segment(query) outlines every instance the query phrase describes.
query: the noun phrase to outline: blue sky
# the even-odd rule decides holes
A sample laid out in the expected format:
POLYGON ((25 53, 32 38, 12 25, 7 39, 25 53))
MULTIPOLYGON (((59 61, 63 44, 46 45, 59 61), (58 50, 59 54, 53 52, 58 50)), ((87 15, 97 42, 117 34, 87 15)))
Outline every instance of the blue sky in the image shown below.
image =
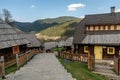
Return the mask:
POLYGON ((120 0, 0 0, 0 13, 2 13, 2 9, 4 8, 8 9, 11 13, 13 17, 14 20, 22 22, 32 22, 38 19, 51 18, 62 16, 68 16, 83 17, 84 15, 91 14, 108 13, 110 12, 110 8, 111 6, 115 6, 116 7, 116 11, 120 11, 120 0))

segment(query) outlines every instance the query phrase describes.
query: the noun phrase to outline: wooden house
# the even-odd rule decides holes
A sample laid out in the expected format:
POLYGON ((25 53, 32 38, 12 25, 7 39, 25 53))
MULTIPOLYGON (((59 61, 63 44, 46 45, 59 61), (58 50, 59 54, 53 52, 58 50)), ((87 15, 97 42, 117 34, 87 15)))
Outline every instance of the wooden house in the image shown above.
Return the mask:
POLYGON ((53 48, 58 47, 58 42, 54 41, 50 41, 52 42, 46 42, 44 43, 44 47, 46 52, 51 52, 53 48))
POLYGON ((65 47, 67 52, 68 51, 72 49, 73 41, 73 37, 69 37, 65 42, 65 47))
POLYGON ((91 52, 95 58, 96 59, 112 59, 116 56, 119 56, 120 54, 120 12, 115 12, 115 7, 111 7, 111 11, 110 13, 100 14, 86 15, 84 19, 79 23, 75 30, 74 38, 73 42, 75 50, 74 52, 80 54, 86 54, 88 53, 88 49, 90 50, 90 54, 91 52))
POLYGON ((23 36, 24 34, 20 32, 20 30, 11 26, 6 23, 2 21, 0 21, 0 56, 4 56, 5 57, 5 61, 8 61, 14 58, 15 58, 15 54, 22 53, 20 52, 26 51, 27 46, 26 45, 30 42, 24 37, 23 36))
POLYGON ((29 34, 25 33, 24 36, 24 37, 30 41, 29 45, 28 43, 27 46, 30 50, 31 49, 40 49, 41 44, 39 40, 38 40, 34 34, 29 34))

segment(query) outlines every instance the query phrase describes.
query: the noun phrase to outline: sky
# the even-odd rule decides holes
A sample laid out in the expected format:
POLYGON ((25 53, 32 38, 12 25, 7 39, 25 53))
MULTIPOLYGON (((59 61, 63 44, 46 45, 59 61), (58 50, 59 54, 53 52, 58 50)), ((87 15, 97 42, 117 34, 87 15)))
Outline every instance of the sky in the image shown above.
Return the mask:
POLYGON ((11 13, 13 18, 15 21, 26 22, 32 22, 38 19, 53 18, 63 16, 72 16, 82 18, 86 15, 93 14, 108 13, 110 12, 110 8, 111 6, 115 6, 116 8, 116 12, 119 12, 120 10, 120 0, 0 0, 0 12, 2 15, 2 9, 7 9, 11 13))

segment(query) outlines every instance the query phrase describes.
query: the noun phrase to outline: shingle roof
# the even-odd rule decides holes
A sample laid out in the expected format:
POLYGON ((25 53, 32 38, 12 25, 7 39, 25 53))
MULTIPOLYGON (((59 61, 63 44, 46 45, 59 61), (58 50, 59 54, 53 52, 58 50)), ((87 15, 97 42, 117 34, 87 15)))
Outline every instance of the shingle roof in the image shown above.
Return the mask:
POLYGON ((81 43, 81 42, 85 37, 85 33, 84 35, 85 29, 85 20, 83 18, 75 29, 74 35, 73 38, 74 36, 73 43, 76 44, 81 43))
POLYGON ((59 44, 55 41, 51 42, 48 42, 44 43, 45 50, 50 49, 51 49, 57 46, 59 44))
POLYGON ((65 42, 65 46, 72 46, 73 42, 73 37, 69 37, 65 42))
MULTIPOLYGON (((90 33, 86 33, 85 28, 86 30, 86 25, 99 25, 114 24, 120 24, 120 12, 116 12, 118 13, 113 13, 99 14, 90 15, 86 15, 84 19, 81 21, 80 22, 76 28, 75 30, 73 43, 76 44, 80 44, 86 36, 87 35, 90 33)), ((97 31, 99 32, 94 32, 91 34, 99 34, 97 35, 102 34, 102 35, 105 34, 114 34, 112 33, 119 34, 120 32, 120 31, 99 31, 101 32, 97 31)))
POLYGON ((104 35, 87 35, 81 43, 84 44, 99 44, 112 45, 120 45, 120 34, 108 34, 104 35))
POLYGON ((40 47, 41 44, 39 40, 38 40, 34 34, 26 34, 28 33, 24 34, 24 35, 30 42, 30 44, 28 44, 28 47, 40 47))
POLYGON ((6 23, 4 22, 0 22, 0 49, 5 48, 12 47, 13 46, 25 44, 26 44, 30 42, 26 39, 25 38, 24 36, 23 38, 23 33, 19 33, 17 29, 16 31, 16 28, 12 27, 6 23))
POLYGON ((89 25, 102 24, 120 24, 120 12, 116 12, 118 13, 110 13, 102 14, 88 15, 85 16, 85 21, 86 23, 84 24, 89 25))

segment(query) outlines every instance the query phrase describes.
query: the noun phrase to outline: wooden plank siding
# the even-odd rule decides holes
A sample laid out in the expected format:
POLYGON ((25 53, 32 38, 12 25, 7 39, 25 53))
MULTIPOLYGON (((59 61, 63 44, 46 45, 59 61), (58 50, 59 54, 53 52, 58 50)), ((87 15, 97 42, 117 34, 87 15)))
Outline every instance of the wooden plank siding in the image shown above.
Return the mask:
MULTIPOLYGON (((119 46, 104 46, 100 45, 102 48, 102 59, 114 59, 115 55, 116 57, 119 56, 119 52, 120 48, 119 46), (109 47, 114 47, 115 49, 115 54, 109 54, 108 55, 107 50, 109 47)), ((84 51, 84 46, 89 46, 89 45, 79 45, 78 51, 79 49, 78 54, 86 54, 87 55, 89 53, 85 52, 84 51)), ((94 53, 95 55, 94 48, 95 45, 90 45, 90 49, 90 53, 94 54, 92 55, 95 56, 94 53)))

